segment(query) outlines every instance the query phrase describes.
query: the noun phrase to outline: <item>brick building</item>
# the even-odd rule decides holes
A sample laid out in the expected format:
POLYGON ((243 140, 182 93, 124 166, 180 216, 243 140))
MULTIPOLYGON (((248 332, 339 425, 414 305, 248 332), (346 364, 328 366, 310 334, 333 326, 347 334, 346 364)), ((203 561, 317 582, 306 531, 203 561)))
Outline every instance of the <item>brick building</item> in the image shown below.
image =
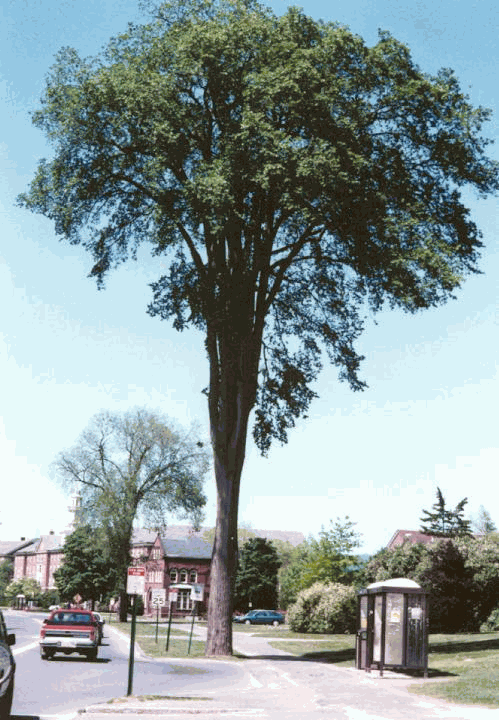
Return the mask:
MULTIPOLYGON (((132 565, 145 566, 145 588, 143 596, 145 613, 152 613, 155 609, 152 603, 152 590, 165 588, 167 597, 170 588, 175 588, 177 595, 175 613, 188 614, 192 611, 191 591, 193 585, 202 585, 204 589, 204 598, 197 608, 200 614, 205 612, 209 595, 212 542, 209 538, 212 533, 206 527, 197 532, 185 526, 170 526, 162 533, 141 529, 135 529, 130 552, 132 565)), ((43 591, 55 589, 53 574, 63 561, 63 548, 65 537, 71 532, 71 528, 64 533, 44 535, 28 541, 13 551, 15 580, 27 577, 37 579, 43 591)), ((297 532, 251 530, 250 535, 286 541, 295 546, 304 541, 304 534, 297 532)))
POLYGON ((43 592, 55 588, 53 573, 61 564, 63 557, 62 547, 66 536, 63 534, 57 535, 52 532, 29 541, 30 542, 14 553, 14 572, 13 579, 18 580, 26 577, 33 578, 38 581, 43 592))

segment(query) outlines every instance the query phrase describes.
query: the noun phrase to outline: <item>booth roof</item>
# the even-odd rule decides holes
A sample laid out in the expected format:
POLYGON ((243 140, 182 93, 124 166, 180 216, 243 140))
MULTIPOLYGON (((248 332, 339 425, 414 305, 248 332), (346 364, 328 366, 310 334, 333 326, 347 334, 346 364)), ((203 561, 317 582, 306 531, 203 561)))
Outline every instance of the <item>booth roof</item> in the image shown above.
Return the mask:
POLYGON ((393 578, 395 579, 386 580, 373 583, 367 586, 368 590, 380 588, 385 587, 394 587, 404 589, 421 589, 421 586, 413 580, 406 578, 393 578))

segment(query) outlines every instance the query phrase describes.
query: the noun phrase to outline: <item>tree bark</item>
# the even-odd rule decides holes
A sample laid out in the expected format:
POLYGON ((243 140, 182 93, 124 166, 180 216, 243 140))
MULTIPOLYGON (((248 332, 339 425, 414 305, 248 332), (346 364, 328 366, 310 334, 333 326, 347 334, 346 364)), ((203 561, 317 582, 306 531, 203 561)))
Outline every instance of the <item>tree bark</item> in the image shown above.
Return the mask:
POLYGON ((209 397, 210 421, 217 490, 217 517, 211 567, 211 578, 208 608, 208 632, 206 648, 206 655, 232 655, 232 601, 237 561, 238 542, 237 537, 239 493, 242 469, 244 463, 249 416, 254 403, 256 382, 255 362, 250 349, 238 333, 226 334, 224 339, 208 333, 208 350, 210 358, 210 393, 209 397))

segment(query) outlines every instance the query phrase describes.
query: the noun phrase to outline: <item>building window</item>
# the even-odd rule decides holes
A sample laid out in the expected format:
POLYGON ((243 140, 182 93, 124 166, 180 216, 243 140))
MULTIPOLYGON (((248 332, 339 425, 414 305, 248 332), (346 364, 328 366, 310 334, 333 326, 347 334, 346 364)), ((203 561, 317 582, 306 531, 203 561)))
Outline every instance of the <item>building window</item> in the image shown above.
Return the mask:
POLYGON ((176 583, 177 581, 177 571, 176 569, 172 569, 169 574, 170 580, 172 583, 176 583))
POLYGON ((177 610, 190 610, 192 606, 190 596, 190 589, 181 589, 178 591, 177 602, 177 610))
POLYGON ((191 570, 189 573, 189 582, 192 584, 196 584, 197 582, 197 571, 195 570, 191 570))
POLYGON ((182 583, 186 583, 187 581, 188 574, 186 569, 182 569, 180 572, 180 582, 182 583))
POLYGON ((162 572, 159 570, 151 570, 153 571, 149 571, 148 575, 149 577, 148 578, 149 582, 154 583, 161 583, 162 581, 162 572))
POLYGON ((161 559, 161 549, 156 547, 157 548, 153 548, 151 554, 151 559, 161 559))

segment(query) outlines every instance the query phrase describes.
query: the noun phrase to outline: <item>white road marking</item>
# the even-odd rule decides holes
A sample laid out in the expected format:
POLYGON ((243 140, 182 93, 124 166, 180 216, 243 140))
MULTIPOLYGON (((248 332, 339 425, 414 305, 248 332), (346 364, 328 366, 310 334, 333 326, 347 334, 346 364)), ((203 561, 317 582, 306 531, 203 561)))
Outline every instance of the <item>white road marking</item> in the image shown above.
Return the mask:
POLYGON ((12 651, 14 656, 15 656, 27 651, 39 646, 39 642, 38 641, 28 645, 16 648, 12 651))

